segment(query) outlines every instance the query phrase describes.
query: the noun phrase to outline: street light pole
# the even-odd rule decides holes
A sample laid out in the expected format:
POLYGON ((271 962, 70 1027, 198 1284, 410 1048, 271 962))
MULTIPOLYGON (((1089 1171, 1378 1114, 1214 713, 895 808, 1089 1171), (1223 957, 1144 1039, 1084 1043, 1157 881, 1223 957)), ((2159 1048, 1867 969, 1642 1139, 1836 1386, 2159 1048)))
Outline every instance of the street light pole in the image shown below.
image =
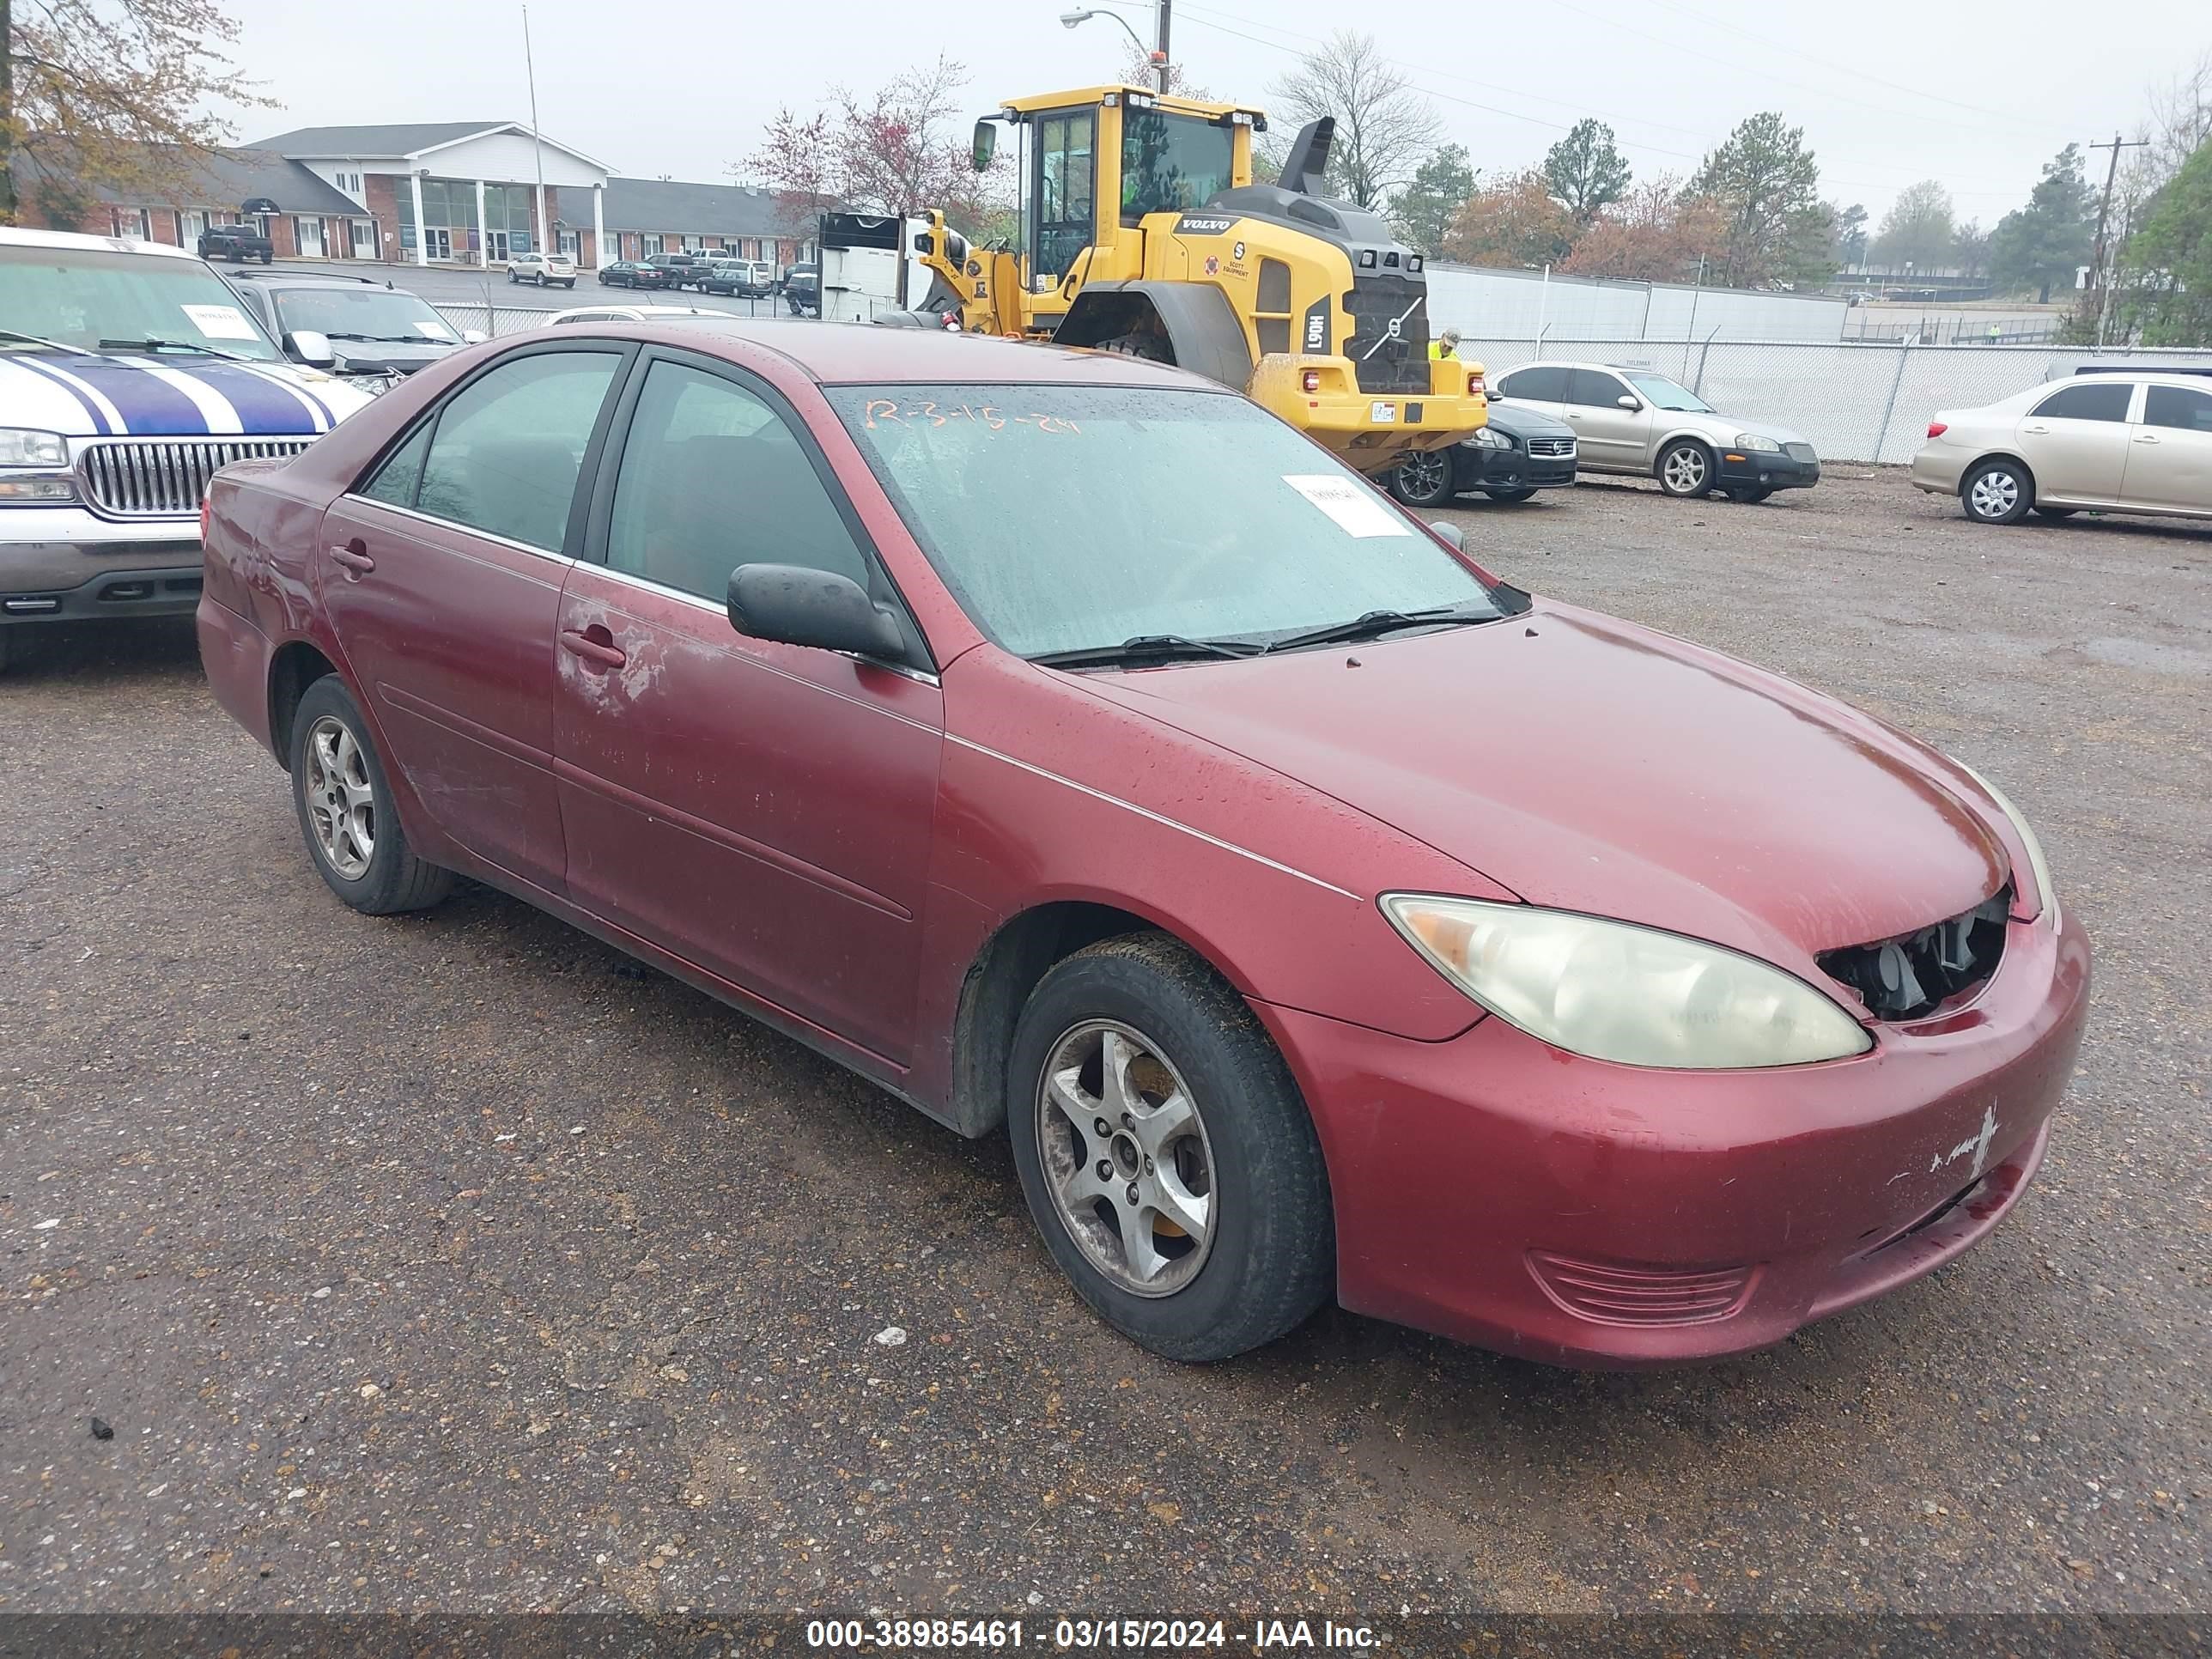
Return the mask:
POLYGON ((1172 0, 1157 0, 1157 20, 1156 66, 1158 90, 1164 94, 1170 91, 1170 65, 1169 54, 1172 5, 1172 0))
POLYGON ((527 7, 521 7, 532 125, 533 155, 536 169, 537 239, 535 251, 544 253, 544 239, 550 234, 543 173, 542 143, 539 137, 538 109, 527 7))
POLYGON ((1100 17, 1109 17, 1124 29, 1140 54, 1154 63, 1159 91, 1167 92, 1170 71, 1166 54, 1171 0, 1157 0, 1159 10, 1158 46, 1149 49, 1130 23, 1116 12, 1097 9, 1073 9, 1060 14, 1060 20, 1063 26, 1072 30, 1085 21, 1100 17))

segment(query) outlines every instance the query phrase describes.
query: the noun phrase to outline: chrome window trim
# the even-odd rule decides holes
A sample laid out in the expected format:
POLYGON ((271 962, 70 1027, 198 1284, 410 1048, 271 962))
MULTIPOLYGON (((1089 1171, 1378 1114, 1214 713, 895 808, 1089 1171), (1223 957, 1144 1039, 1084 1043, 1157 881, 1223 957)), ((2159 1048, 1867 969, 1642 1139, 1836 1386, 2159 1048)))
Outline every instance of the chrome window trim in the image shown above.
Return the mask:
POLYGON ((358 503, 410 520, 481 538, 489 544, 531 555, 563 567, 572 567, 580 562, 557 550, 548 550, 465 524, 353 491, 347 491, 338 499, 358 503))

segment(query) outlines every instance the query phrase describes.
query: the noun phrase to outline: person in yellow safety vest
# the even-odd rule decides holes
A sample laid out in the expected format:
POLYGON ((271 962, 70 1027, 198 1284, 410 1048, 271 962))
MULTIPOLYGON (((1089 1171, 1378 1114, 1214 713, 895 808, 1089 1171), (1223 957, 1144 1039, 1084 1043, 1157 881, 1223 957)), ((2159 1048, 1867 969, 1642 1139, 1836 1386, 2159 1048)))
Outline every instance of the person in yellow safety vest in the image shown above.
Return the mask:
POLYGON ((1455 349, 1461 337, 1457 330, 1447 328, 1438 338, 1431 342, 1429 348, 1429 356, 1431 360, 1439 360, 1455 356, 1455 349))

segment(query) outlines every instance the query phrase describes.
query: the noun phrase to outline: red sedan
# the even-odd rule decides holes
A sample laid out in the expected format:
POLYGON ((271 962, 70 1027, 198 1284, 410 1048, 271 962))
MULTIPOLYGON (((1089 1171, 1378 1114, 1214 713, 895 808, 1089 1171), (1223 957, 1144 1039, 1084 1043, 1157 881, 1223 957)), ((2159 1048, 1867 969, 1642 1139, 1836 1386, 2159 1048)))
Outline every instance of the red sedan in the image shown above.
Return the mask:
POLYGON ((379 915, 433 904, 458 872, 520 896, 837 1059, 963 1134, 1009 1132, 1029 1206, 1052 1255, 1107 1322, 1164 1355, 1218 1359, 1285 1333, 1323 1300, 1545 1361, 1620 1366, 1751 1349, 1929 1271, 1993 1229, 2037 1168, 2082 1029, 2090 955, 2021 814, 1989 782, 1884 724, 1777 677, 1635 625, 1519 592, 1242 397, 1145 361, 913 331, 699 319, 493 342, 433 365, 292 461, 224 469, 209 498, 201 645, 222 705, 288 769, 310 859, 340 900, 379 915))

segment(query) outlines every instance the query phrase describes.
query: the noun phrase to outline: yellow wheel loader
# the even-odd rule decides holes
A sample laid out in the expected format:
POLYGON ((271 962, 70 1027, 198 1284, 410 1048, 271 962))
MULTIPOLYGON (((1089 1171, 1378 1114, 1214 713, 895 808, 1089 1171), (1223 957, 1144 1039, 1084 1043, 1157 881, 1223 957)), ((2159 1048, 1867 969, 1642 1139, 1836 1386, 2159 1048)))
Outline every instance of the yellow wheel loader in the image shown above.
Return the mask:
POLYGON ((927 311, 957 317, 963 330, 1127 352, 1174 363, 1242 390, 1365 473, 1386 473, 1412 453, 1461 441, 1487 419, 1481 364, 1430 357, 1423 262, 1374 212, 1320 195, 1334 125, 1327 117, 1301 130, 1277 185, 1252 183, 1252 137, 1267 126, 1260 111, 1116 85, 1018 100, 976 124, 974 160, 979 173, 994 161, 1000 124, 1012 127, 1022 184, 1020 246, 973 249, 934 212, 915 246, 933 276, 927 311))

